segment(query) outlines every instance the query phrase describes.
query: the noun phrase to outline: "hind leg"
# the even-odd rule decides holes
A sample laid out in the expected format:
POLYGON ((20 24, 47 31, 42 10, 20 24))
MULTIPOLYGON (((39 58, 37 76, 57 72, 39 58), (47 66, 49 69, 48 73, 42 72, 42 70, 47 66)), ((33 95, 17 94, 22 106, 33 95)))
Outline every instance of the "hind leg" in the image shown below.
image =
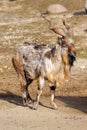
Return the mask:
POLYGON ((17 72, 21 87, 22 98, 23 100, 23 104, 26 106, 29 100, 30 102, 31 98, 28 92, 28 84, 29 86, 32 81, 33 80, 27 80, 26 77, 24 70, 23 64, 22 57, 21 55, 16 55, 12 58, 12 62, 14 67, 16 71, 17 72))
POLYGON ((24 106, 26 106, 30 103, 33 102, 33 101, 28 91, 28 86, 31 84, 32 80, 28 80, 28 84, 27 81, 22 78, 21 82, 20 80, 21 88, 21 89, 23 101, 24 106))
POLYGON ((28 86, 31 84, 33 80, 32 79, 28 79, 26 89, 26 91, 27 103, 32 103, 33 101, 30 95, 28 90, 28 86))
POLYGON ((21 88, 21 92, 23 101, 23 105, 26 106, 27 106, 27 102, 29 100, 27 99, 28 95, 28 88, 27 83, 25 79, 23 79, 23 78, 19 73, 19 77, 21 88))

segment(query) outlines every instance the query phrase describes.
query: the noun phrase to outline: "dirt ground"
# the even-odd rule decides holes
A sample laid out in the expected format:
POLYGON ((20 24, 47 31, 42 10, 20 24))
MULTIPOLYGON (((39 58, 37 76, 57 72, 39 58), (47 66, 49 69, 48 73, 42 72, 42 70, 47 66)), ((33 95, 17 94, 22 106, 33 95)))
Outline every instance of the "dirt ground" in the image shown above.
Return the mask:
MULTIPOLYGON (((23 0, 15 1, 10 3, 5 0, 2 1, 0 1, 0 31, 1 29, 0 36, 0 130, 57 130, 87 130, 87 21, 87 17, 85 14, 84 9, 82 5, 82 0, 80 0, 80 3, 78 7, 74 6, 76 0, 70 0, 69 3, 70 4, 72 3, 73 7, 72 8, 67 4, 67 0, 63 1, 58 1, 67 7, 69 11, 66 15, 67 15, 69 21, 73 24, 74 38, 76 46, 77 54, 77 59, 72 69, 71 73, 69 77, 65 82, 63 86, 57 89, 55 95, 55 101, 58 105, 58 109, 56 110, 51 109, 50 102, 50 91, 47 82, 46 82, 40 101, 40 103, 37 110, 31 110, 32 104, 29 105, 29 107, 25 107, 22 105, 22 101, 20 88, 20 84, 11 62, 11 58, 15 51, 25 40, 27 41, 43 43, 44 42, 47 44, 51 43, 54 44, 56 40, 55 34, 50 31, 49 32, 48 23, 40 17, 40 11, 44 11, 48 4, 53 3, 53 0, 44 4, 43 0, 38 0, 40 1, 39 6, 37 2, 34 6, 32 0, 29 0, 30 4, 27 9, 28 4, 29 4, 27 0, 23 0), (11 10, 9 14, 9 6, 11 10), (25 7, 26 10, 24 14, 25 7)), ((34 81, 29 88, 30 92, 32 98, 35 99, 36 95, 37 85, 36 81, 34 81)), ((51 16, 55 19, 59 18, 59 16, 51 16)))
MULTIPOLYGON (((22 100, 20 94, 20 88, 18 82, 18 81, 15 76, 11 77, 3 78, 3 80, 0 79, 0 130, 25 130, 41 130, 39 129, 46 130, 59 130, 84 130, 82 129, 86 130, 87 128, 87 81, 87 60, 81 59, 79 59, 75 65, 75 66, 73 69, 72 76, 70 76, 70 78, 65 84, 62 88, 58 88, 56 92, 55 101, 57 103, 58 107, 58 109, 56 110, 51 109, 49 101, 50 99, 49 90, 46 86, 43 93, 41 97, 40 104, 37 110, 32 110, 31 108, 32 104, 28 107, 26 107, 22 106, 22 100)), ((36 85, 36 82, 35 82, 31 85, 31 89, 30 90, 32 98, 35 98, 36 88, 35 89, 33 93, 32 87, 36 85)))

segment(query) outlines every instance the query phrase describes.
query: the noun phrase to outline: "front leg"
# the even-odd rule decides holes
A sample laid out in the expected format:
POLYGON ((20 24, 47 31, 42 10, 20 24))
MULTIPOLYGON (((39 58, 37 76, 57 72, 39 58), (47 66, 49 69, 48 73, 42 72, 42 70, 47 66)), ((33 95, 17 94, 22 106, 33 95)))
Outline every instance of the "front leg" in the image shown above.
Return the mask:
POLYGON ((50 103, 53 109, 57 109, 57 106, 55 102, 54 101, 55 95, 55 91, 56 87, 55 86, 51 86, 50 88, 51 96, 51 102, 50 103))
POLYGON ((40 76, 39 79, 38 85, 38 89, 36 99, 35 103, 34 101, 33 109, 36 110, 38 106, 41 94, 42 94, 42 90, 44 85, 44 78, 40 76))

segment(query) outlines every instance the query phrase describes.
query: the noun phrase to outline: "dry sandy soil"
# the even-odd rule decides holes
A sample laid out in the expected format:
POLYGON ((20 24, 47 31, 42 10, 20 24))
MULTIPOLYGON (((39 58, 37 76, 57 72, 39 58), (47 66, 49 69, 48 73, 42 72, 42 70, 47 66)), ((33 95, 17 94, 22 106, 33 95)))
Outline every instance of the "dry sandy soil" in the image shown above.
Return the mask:
MULTIPOLYGON (((0 80, 0 88, 1 86, 0 93, 0 130, 26 130, 52 130, 78 130, 86 130, 87 128, 87 96, 86 98, 87 92, 87 60, 83 60, 79 59, 75 65, 75 66, 73 69, 72 76, 70 76, 70 79, 65 84, 62 88, 58 88, 58 89, 56 92, 55 102, 56 102, 58 106, 58 110, 52 110, 49 103, 50 97, 48 88, 45 88, 40 101, 40 104, 37 110, 32 110, 31 108, 32 104, 28 107, 23 107, 22 104, 22 100, 20 96, 20 90, 18 82, 16 78, 16 77, 7 77, 6 79, 0 80), (18 84, 18 89, 17 87, 18 84)), ((31 93, 31 95, 34 99, 35 97, 36 90, 32 91, 32 87, 36 85, 36 83, 32 83, 30 91, 31 93)))
MULTIPOLYGON (((32 0, 31 0, 30 5, 30 6, 27 10, 27 4, 24 8, 24 3, 20 4, 22 2, 24 2, 24 0, 18 0, 21 2, 15 2, 6 4, 4 1, 3 5, 0 0, 0 3, 1 6, 0 11, 0 28, 1 32, 0 43, 0 130, 87 130, 87 21, 87 17, 85 14, 83 7, 81 5, 82 0, 80 0, 80 3, 76 11, 76 3, 67 15, 68 16, 70 17, 69 21, 74 25, 73 27, 74 31, 77 53, 77 60, 75 63, 74 67, 72 69, 71 74, 68 79, 65 83, 61 88, 57 88, 55 95, 55 101, 58 105, 58 109, 56 110, 51 109, 49 101, 50 99, 50 94, 49 88, 47 82, 46 84, 43 91, 38 109, 36 110, 31 110, 32 104, 29 105, 29 107, 25 107, 22 105, 22 101, 19 81, 11 63, 11 58, 17 47, 26 39, 33 42, 43 42, 48 43, 52 42, 55 43, 55 41, 56 35, 49 31, 48 27, 48 23, 46 22, 41 18, 39 18, 40 14, 40 11, 44 11, 49 2, 47 4, 43 4, 44 6, 44 7, 40 6, 40 10, 39 9, 38 5, 36 9, 34 4, 33 6, 32 4, 32 0), (22 12, 22 8, 26 9, 25 13, 22 12), (9 12, 9 5, 11 10, 10 15, 9 12), (33 7, 36 10, 32 10, 33 7), (42 26, 45 25, 44 27, 42 26), (32 9, 31 6, 32 5, 32 9)), ((33 99, 35 99, 37 85, 35 80, 30 87, 30 93, 33 99)), ((69 10, 70 8, 71 7, 67 4, 67 0, 66 1, 66 2, 62 0, 58 2, 65 5, 69 10)), ((70 0, 69 2, 73 4, 75 0, 70 0)), ((43 0, 38 0, 40 1, 43 3, 43 0)), ((53 0, 51 0, 52 2, 53 4, 53 0)), ((56 15, 54 18, 56 19, 56 15)))

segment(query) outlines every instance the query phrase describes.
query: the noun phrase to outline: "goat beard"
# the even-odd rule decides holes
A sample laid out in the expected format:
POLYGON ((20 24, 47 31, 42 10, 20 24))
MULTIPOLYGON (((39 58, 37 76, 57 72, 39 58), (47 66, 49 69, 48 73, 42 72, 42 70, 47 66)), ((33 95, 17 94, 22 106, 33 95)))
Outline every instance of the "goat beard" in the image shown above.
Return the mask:
POLYGON ((70 67, 72 67, 74 63, 75 60, 76 62, 76 54, 72 55, 74 54, 70 53, 69 52, 68 57, 70 67))

